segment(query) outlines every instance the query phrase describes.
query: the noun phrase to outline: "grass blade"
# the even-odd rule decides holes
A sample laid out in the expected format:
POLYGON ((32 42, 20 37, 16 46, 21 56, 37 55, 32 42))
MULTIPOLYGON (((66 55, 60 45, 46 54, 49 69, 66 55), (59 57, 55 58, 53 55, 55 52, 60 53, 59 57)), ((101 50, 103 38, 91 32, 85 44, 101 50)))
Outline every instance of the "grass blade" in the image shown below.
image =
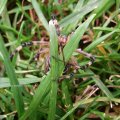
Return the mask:
POLYGON ((45 17, 44 16, 42 11, 41 10, 40 6, 37 2, 36 0, 31 0, 31 2, 35 11, 36 11, 36 15, 37 14, 39 19, 43 24, 46 30, 49 31, 49 28, 48 30, 49 26, 48 23, 45 17))
POLYGON ((50 97, 49 109, 48 116, 48 120, 54 120, 55 118, 56 108, 57 94, 57 90, 58 86, 56 81, 52 81, 51 85, 52 84, 51 86, 50 97))
POLYGON ((103 83, 100 79, 93 77, 92 78, 99 87, 103 92, 103 94, 104 92, 106 96, 111 100, 114 98, 110 91, 108 89, 103 83))
POLYGON ((54 98, 50 99, 50 112, 49 112, 50 114, 48 115, 48 119, 51 119, 51 117, 54 118, 55 114, 56 103, 55 100, 56 102, 57 88, 57 81, 55 83, 55 79, 56 81, 58 77, 57 73, 56 73, 58 70, 57 71, 58 67, 57 68, 58 64, 55 58, 58 57, 58 42, 56 33, 54 25, 53 25, 51 20, 50 27, 50 47, 51 63, 51 70, 44 80, 41 83, 36 91, 36 94, 35 94, 33 99, 28 109, 20 119, 21 120, 23 120, 27 118, 34 112, 35 112, 36 109, 43 99, 45 93, 46 93, 50 90, 50 86, 52 86, 51 89, 51 96, 54 98), (51 115, 51 110, 53 107, 54 105, 54 108, 52 112, 52 113, 51 115), (52 100, 54 100, 54 104, 53 102, 52 100))
POLYGON ((101 1, 100 0, 96 0, 92 2, 87 5, 85 5, 82 9, 81 7, 80 11, 75 12, 69 15, 63 19, 59 22, 61 27, 64 27, 71 23, 73 23, 79 19, 79 18, 83 18, 82 17, 90 12, 95 9, 99 6, 101 1))
POLYGON ((51 77, 54 79, 56 79, 58 75, 57 73, 58 67, 58 61, 56 60, 58 57, 58 38, 56 32, 55 27, 52 21, 52 19, 49 23, 50 33, 50 52, 51 62, 50 60, 51 64, 50 62, 51 66, 51 77))
POLYGON ((24 110, 24 105, 22 95, 20 89, 20 87, 15 87, 16 85, 19 86, 19 81, 18 83, 17 78, 13 69, 13 67, 8 56, 9 56, 6 49, 5 49, 2 37, 0 34, 0 51, 3 57, 3 61, 6 69, 6 71, 10 80, 10 83, 12 87, 11 86, 13 94, 16 106, 18 113, 19 117, 20 116, 23 114, 24 110))
POLYGON ((64 49, 65 60, 68 61, 72 54, 77 48, 79 42, 82 36, 86 30, 88 26, 95 16, 95 14, 94 14, 90 16, 83 24, 78 27, 78 29, 76 29, 76 30, 67 44, 64 49))
MULTIPOLYGON (((97 99, 95 98, 84 99, 75 104, 73 108, 63 116, 60 120, 64 120, 73 112, 81 105, 84 105, 92 102, 96 99, 96 101, 100 101, 104 102, 109 101, 109 98, 105 97, 100 97, 97 99)), ((120 99, 113 99, 114 102, 116 102, 120 103, 120 99)))
POLYGON ((91 50, 97 46, 98 45, 109 37, 117 31, 118 30, 115 30, 99 38, 92 42, 89 46, 85 48, 85 52, 86 50, 87 52, 91 50))
MULTIPOLYGON (((3 25, 5 25, 11 28, 11 25, 9 17, 8 12, 6 7, 4 7, 4 9, 1 15, 2 17, 3 25)), ((7 37, 9 42, 11 42, 15 41, 15 38, 14 34, 10 31, 6 31, 5 33, 7 37)), ((14 47, 13 48, 14 50, 14 47)))
MULTIPOLYGON (((67 44, 66 45, 63 50, 65 58, 66 63, 70 58, 71 57, 73 52, 77 49, 78 44, 82 36, 86 30, 90 23, 93 19, 95 16, 95 14, 94 14, 90 16, 83 24, 79 26, 71 37, 67 44)), ((64 69, 64 65, 62 62, 61 65, 59 69, 59 75, 61 75, 64 69)), ((61 57, 62 59, 62 54, 61 57)))
POLYGON ((96 15, 95 19, 102 15, 105 11, 111 7, 115 2, 115 0, 110 1, 112 0, 104 0, 106 1, 102 0, 100 5, 93 13, 93 14, 97 14, 96 15))
POLYGON ((49 109, 48 116, 48 120, 54 120, 55 118, 56 107, 57 95, 57 90, 58 86, 57 84, 58 74, 58 70, 59 66, 58 65, 58 61, 55 59, 58 58, 58 38, 57 36, 55 27, 52 21, 52 19, 49 23, 50 35, 50 50, 51 64, 50 62, 51 66, 51 79, 52 77, 51 83, 52 81, 51 86, 50 98, 49 109))
POLYGON ((0 16, 2 12, 3 11, 5 6, 7 2, 7 0, 1 0, 0 3, 0 16))
MULTIPOLYGON (((68 112, 72 107, 73 107, 72 102, 69 91, 67 82, 66 81, 65 79, 62 83, 62 89, 63 99, 62 100, 64 104, 64 106, 68 106, 66 108, 68 112)), ((69 117, 69 120, 73 120, 74 118, 72 113, 69 117)))
MULTIPOLYGON (((42 81, 38 78, 18 78, 18 80, 20 85, 13 85, 17 87, 22 86, 27 84, 36 83, 42 81)), ((12 87, 12 84, 11 86, 9 78, 0 78, 0 88, 12 87)))
POLYGON ((43 99, 44 95, 50 90, 51 81, 50 76, 50 72, 46 77, 42 78, 42 82, 41 83, 38 87, 33 98, 33 100, 32 100, 30 105, 28 109, 27 110, 20 119, 20 120, 24 120, 27 119, 31 114, 32 116, 32 112, 33 114, 40 103, 43 99))

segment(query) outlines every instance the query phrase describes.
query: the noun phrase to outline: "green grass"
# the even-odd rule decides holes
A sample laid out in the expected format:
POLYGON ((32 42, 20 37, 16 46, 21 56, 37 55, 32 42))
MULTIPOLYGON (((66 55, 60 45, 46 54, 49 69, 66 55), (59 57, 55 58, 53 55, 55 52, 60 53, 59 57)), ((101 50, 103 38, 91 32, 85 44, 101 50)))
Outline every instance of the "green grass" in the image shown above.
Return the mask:
POLYGON ((119 100, 120 92, 120 52, 120 20, 119 16, 120 10, 120 4, 119 0, 88 0, 73 0, 60 3, 56 0, 45 3, 35 0, 21 2, 19 1, 14 2, 14 1, 1 0, 0 3, 0 74, 0 119, 13 120, 17 119, 24 120, 28 119, 35 120, 40 120, 44 119, 53 120, 57 119, 64 120, 68 119, 73 120, 73 119, 84 120, 97 118, 103 120, 110 120, 115 119, 119 120, 120 117, 118 113, 120 98, 119 100), (25 48, 19 53, 15 55, 12 61, 9 58, 11 52, 23 42, 42 39, 44 38, 49 38, 50 48, 50 70, 46 73, 43 71, 45 66, 41 63, 41 59, 30 63, 30 61, 40 46, 35 47, 25 48), (64 54, 65 63, 68 63, 73 55, 79 65, 84 65, 89 61, 85 57, 75 52, 78 47, 82 47, 84 51, 88 52, 95 56, 95 62, 90 66, 84 70, 79 69, 77 72, 71 69, 65 73, 64 72, 65 67, 63 60, 63 55, 64 54), (56 14, 56 18, 60 25, 63 35, 67 35, 72 32, 68 41, 63 49, 63 53, 58 50, 59 46, 58 39, 54 25, 49 22, 53 13, 56 14), (89 44, 80 44, 84 39, 82 38, 87 35, 87 41, 91 40, 89 44))

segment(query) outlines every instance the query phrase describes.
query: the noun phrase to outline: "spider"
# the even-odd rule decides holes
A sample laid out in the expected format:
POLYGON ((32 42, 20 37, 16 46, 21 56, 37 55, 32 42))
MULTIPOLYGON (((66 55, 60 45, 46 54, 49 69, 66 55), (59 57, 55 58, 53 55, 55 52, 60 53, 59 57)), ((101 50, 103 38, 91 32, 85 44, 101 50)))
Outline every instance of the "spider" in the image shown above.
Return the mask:
MULTIPOLYGON (((95 57, 89 53, 85 52, 80 48, 78 48, 75 52, 82 54, 86 57, 90 59, 90 60, 86 65, 81 67, 82 66, 79 66, 75 57, 72 57, 66 64, 63 51, 64 46, 68 43, 66 42, 68 42, 71 35, 66 36, 61 34, 61 29, 59 25, 57 20, 56 20, 55 16, 52 16, 52 19, 48 22, 52 22, 54 25, 56 29, 56 32, 58 37, 59 49, 59 53, 62 53, 63 58, 62 62, 63 60, 65 68, 64 73, 66 73, 70 67, 71 68, 74 70, 82 69, 86 69, 87 67, 91 66, 94 61, 95 61, 95 57)), ((50 49, 49 41, 44 41, 46 40, 42 39, 39 41, 35 41, 25 42, 21 44, 21 45, 16 48, 10 56, 10 59, 12 59, 16 53, 18 53, 21 49, 22 51, 22 48, 29 46, 33 46, 40 45, 40 49, 39 50, 36 54, 31 61, 35 61, 40 60, 40 62, 44 63, 44 70, 46 74, 49 70, 50 66, 50 55, 49 50, 50 52, 49 47, 50 49)), ((57 59, 56 57, 55 59, 57 59)))

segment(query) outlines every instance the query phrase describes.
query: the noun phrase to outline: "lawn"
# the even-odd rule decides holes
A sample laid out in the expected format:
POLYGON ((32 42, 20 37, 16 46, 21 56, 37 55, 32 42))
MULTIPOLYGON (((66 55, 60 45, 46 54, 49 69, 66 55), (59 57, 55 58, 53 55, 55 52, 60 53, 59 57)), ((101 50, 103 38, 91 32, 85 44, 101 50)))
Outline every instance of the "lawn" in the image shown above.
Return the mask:
POLYGON ((85 120, 120 120, 120 8, 120 0, 49 0, 21 0, 23 1, 15 0, 0 0, 0 120, 13 120, 17 119, 22 120, 85 120))

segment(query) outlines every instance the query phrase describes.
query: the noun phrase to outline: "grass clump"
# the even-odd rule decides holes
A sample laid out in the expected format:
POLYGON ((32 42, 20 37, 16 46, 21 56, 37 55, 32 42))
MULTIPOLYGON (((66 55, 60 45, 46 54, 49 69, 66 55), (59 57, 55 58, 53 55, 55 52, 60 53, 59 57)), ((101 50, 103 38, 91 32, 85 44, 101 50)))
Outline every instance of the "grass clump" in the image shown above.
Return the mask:
POLYGON ((115 119, 119 119, 119 102, 120 104, 119 94, 120 64, 120 60, 119 27, 119 8, 120 2, 117 0, 100 0, 88 0, 58 1, 38 1, 34 0, 28 1, 16 1, 16 3, 13 1, 1 0, 0 9, 0 29, 1 33, 0 38, 0 86, 1 90, 0 95, 1 100, 0 105, 0 118, 3 119, 12 119, 10 120, 18 119, 22 120, 31 119, 37 120, 44 119, 52 120, 57 119, 63 120, 68 119, 77 119, 81 120, 88 119, 109 119, 107 120, 115 119), (14 56, 11 61, 9 57, 14 50, 24 42, 30 42, 32 41, 44 41, 48 45, 42 45, 27 47, 24 48, 14 56), (61 36, 68 36, 67 42, 61 47, 59 40, 58 32, 53 24, 49 22, 53 13, 60 24, 61 36), (80 48, 89 54, 86 55, 95 55, 95 62, 84 69, 76 69, 76 67, 80 68, 90 62, 88 58, 76 52, 76 48, 80 48), (32 61, 32 59, 39 49, 44 50, 37 59, 36 61, 32 61), (46 62, 51 64, 45 64, 46 62))

